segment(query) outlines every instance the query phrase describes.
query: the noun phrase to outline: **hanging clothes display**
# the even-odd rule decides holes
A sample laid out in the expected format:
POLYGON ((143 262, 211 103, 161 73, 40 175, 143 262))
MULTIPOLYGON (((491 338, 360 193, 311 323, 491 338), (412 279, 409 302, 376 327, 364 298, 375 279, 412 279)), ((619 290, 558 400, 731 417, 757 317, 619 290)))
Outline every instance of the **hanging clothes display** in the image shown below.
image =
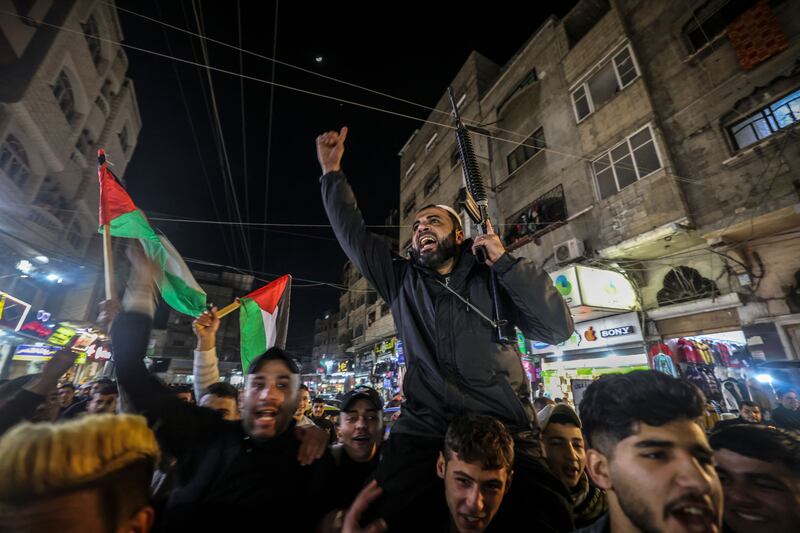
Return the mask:
POLYGON ((665 373, 674 377, 680 377, 680 374, 678 370, 678 363, 672 351, 666 343, 661 342, 650 345, 649 354, 651 361, 651 368, 658 371, 665 373))

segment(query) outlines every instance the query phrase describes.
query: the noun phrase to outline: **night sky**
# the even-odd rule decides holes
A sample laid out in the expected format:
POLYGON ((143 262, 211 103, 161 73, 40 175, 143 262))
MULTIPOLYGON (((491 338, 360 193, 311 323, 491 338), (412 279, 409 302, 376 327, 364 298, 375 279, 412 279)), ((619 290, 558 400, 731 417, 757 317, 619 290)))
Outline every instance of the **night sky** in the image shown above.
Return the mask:
MULTIPOLYGON (((279 2, 276 58, 313 71, 428 106, 435 104, 472 50, 476 50, 503 66, 551 13, 562 17, 575 2, 543 3, 491 3, 492 9, 471 10, 451 1, 452 11, 426 3, 383 4, 279 2)), ((321 202, 314 139, 322 131, 346 125, 350 128, 343 165, 354 188, 367 224, 383 224, 388 213, 399 205, 399 151, 420 122, 281 88, 274 89, 271 144, 268 140, 270 85, 244 79, 244 120, 246 144, 243 140, 240 77, 212 72, 214 91, 242 220, 256 223, 322 225, 328 224, 321 202), (272 147, 270 169, 267 173, 268 145, 272 147), (265 183, 269 184, 265 219, 265 183)), ((231 200, 226 204, 224 168, 215 137, 206 70, 129 49, 129 77, 134 80, 143 125, 134 155, 124 177, 133 199, 149 216, 237 221, 231 200)), ((245 229, 253 269, 264 280, 286 273, 302 279, 340 283, 345 257, 329 228, 292 227, 245 229)), ((154 225, 164 232, 186 259, 197 259, 249 270, 248 254, 243 251, 241 234, 235 227, 155 221, 154 225)), ((125 44, 204 63, 199 39, 120 10, 125 44)), ((288 347, 300 354, 311 352, 314 319, 338 305, 339 290, 328 287, 301 287, 308 282, 294 280, 288 347)), ((425 119, 429 111, 279 65, 275 67, 275 82, 425 119)), ((241 1, 242 48, 272 58, 275 20, 274 2, 241 1)), ((206 37, 237 45, 240 38, 236 0, 196 2, 206 37)), ((192 1, 118 1, 118 7, 197 32, 192 1)), ((211 66, 239 72, 239 52, 209 42, 208 51, 211 66)), ((271 80, 272 62, 244 54, 244 75, 271 80)), ((186 261, 195 269, 216 270, 186 261)))

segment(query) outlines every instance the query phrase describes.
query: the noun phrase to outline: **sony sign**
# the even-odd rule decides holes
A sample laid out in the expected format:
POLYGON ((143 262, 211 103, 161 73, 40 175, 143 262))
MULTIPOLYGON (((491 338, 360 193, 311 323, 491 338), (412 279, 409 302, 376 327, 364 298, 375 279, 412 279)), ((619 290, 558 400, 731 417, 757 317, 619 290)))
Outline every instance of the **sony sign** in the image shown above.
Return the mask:
POLYGON ((617 337, 622 336, 629 335, 634 333, 634 326, 623 326, 621 327, 617 327, 610 329, 600 331, 600 336, 603 338, 617 337))

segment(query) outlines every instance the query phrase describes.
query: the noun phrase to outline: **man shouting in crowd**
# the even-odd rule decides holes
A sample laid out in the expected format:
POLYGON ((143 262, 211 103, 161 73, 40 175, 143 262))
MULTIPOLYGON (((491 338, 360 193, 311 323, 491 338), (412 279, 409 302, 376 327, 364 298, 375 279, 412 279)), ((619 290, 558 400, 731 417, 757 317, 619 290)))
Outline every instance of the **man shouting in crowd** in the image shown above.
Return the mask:
POLYGON ((407 400, 383 452, 376 478, 385 495, 375 506, 377 514, 385 518, 391 529, 401 530, 402 518, 413 519, 401 511, 434 499, 430 495, 439 492, 432 465, 437 460, 449 422, 460 413, 488 414, 505 423, 515 443, 514 484, 495 522, 518 527, 522 516, 531 529, 570 530, 572 526, 564 485, 548 470, 542 459, 534 411, 530 403, 530 384, 523 369, 516 343, 499 342, 495 334, 491 290, 492 278, 496 279, 498 305, 508 331, 519 328, 526 336, 554 344, 564 341, 573 332, 573 322, 567 307, 547 274, 526 259, 512 257, 490 228, 489 234, 466 240, 458 215, 448 206, 428 205, 415 214, 410 259, 397 258, 384 240, 368 232, 351 189, 341 169, 347 127, 338 132, 328 132, 316 138, 317 152, 323 175, 321 181, 323 202, 336 236, 346 254, 390 306, 397 330, 404 343, 408 363, 403 387, 407 400), (486 249, 487 263, 478 263, 473 251, 480 245, 486 249), (531 506, 541 505, 541 513, 531 506))

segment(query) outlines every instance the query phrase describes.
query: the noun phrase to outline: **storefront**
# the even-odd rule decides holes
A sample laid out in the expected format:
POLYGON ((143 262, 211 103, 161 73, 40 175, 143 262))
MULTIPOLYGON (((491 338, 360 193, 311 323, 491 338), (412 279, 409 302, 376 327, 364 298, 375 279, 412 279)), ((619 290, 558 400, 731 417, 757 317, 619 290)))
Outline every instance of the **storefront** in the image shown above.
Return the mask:
POLYGON ((541 377, 546 395, 552 398, 565 398, 569 403, 579 402, 582 391, 586 387, 586 382, 608 373, 619 373, 648 368, 648 363, 638 311, 577 323, 572 336, 566 341, 555 346, 533 341, 530 345, 530 353, 541 359, 541 377))
POLYGON ((371 378, 371 384, 381 395, 384 401, 387 402, 395 396, 400 390, 402 383, 402 377, 405 371, 405 361, 403 356, 402 341, 396 337, 392 336, 375 345, 374 349, 375 363, 371 378))
POLYGON ((622 271, 590 267, 582 265, 574 265, 550 273, 556 288, 568 305, 576 323, 572 336, 564 342, 554 346, 537 340, 523 339, 518 335, 523 367, 529 375, 536 395, 539 383, 544 384, 544 394, 552 398, 563 398, 572 403, 578 401, 587 383, 605 373, 622 372, 647 368, 647 360, 640 315, 636 310, 639 306, 636 290, 622 271))
POLYGON ((659 339, 650 343, 649 350, 650 365, 657 370, 692 381, 703 391, 709 403, 707 416, 712 420, 718 420, 723 413, 738 413, 738 404, 743 400, 762 398, 767 408, 769 402, 763 398, 765 391, 754 389, 760 388, 747 379, 757 373, 756 368, 759 363, 766 361, 768 351, 772 358, 785 358, 773 324, 765 326, 742 326, 740 319, 740 311, 743 305, 737 293, 732 293, 715 298, 709 298, 663 307, 647 312, 652 322, 652 331, 659 339), (771 330, 775 339, 766 333, 771 330))

